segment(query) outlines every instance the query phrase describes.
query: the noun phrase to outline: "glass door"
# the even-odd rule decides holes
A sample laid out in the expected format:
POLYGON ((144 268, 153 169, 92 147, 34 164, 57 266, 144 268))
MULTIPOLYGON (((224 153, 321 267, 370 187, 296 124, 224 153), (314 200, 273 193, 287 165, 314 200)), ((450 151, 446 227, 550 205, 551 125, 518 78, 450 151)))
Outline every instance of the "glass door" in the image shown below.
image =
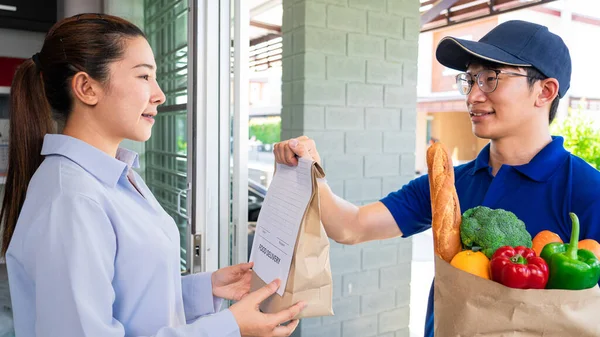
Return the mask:
POLYGON ((166 102, 158 110, 152 136, 146 144, 142 159, 147 184, 164 209, 173 217, 179 229, 181 242, 180 257, 182 273, 191 271, 193 266, 191 262, 192 253, 190 235, 191 213, 188 206, 189 188, 192 175, 189 174, 188 163, 193 161, 192 153, 189 149, 189 139, 188 126, 192 118, 188 103, 189 85, 188 9, 188 0, 144 0, 144 29, 155 56, 157 67, 157 79, 166 96, 166 102))

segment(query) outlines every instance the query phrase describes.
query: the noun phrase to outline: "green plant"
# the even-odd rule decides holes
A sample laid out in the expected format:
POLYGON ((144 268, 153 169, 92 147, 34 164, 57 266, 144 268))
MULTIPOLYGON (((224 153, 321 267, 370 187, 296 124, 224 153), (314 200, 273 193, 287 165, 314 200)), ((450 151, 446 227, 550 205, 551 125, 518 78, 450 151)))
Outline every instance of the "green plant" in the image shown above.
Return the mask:
POLYGON ((596 169, 600 169, 600 129, 592 117, 588 114, 578 109, 576 110, 569 109, 568 113, 566 117, 555 121, 551 126, 551 133, 554 135, 561 135, 564 139, 564 147, 573 154, 583 159, 596 169))
POLYGON ((273 118, 273 119, 254 121, 250 121, 249 126, 249 137, 253 136, 258 140, 264 144, 271 144, 276 143, 280 141, 281 125, 281 120, 278 118, 273 118))

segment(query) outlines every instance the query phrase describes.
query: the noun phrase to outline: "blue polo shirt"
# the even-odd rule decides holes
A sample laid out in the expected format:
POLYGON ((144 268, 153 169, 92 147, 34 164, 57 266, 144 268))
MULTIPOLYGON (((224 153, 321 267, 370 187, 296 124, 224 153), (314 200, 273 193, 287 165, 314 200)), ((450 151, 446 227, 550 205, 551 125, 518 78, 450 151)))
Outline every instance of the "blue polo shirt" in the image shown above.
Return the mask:
MULTIPOLYGON (((573 155, 563 148, 563 137, 553 137, 552 142, 539 152, 528 164, 517 166, 503 165, 494 178, 489 162, 489 144, 482 150, 474 161, 455 167, 455 183, 462 211, 481 205, 493 208, 501 208, 515 213, 525 224, 532 237, 543 230, 549 230, 558 234, 565 242, 569 241, 571 230, 570 212, 577 214, 581 222, 580 239, 588 238, 600 241, 600 172, 595 169, 580 158, 573 155)), ((431 228, 431 213, 430 194, 428 177, 424 175, 403 186, 401 190, 391 193, 380 201, 389 209, 405 238, 431 228)), ((433 337, 433 285, 429 297, 425 328, 425 337, 433 337)))

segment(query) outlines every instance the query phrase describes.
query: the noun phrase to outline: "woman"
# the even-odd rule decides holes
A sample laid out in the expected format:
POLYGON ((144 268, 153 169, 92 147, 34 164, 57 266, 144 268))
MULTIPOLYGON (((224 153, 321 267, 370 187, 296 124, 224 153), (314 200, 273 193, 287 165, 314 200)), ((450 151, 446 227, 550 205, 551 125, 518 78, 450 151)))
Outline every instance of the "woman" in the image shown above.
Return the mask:
POLYGON ((11 90, 12 99, 9 168, 1 214, 3 222, 3 253, 6 257, 17 336, 228 336, 287 336, 296 328, 298 321, 279 327, 303 309, 302 302, 276 314, 263 314, 257 310, 259 303, 275 292, 279 285, 277 281, 249 295, 251 264, 232 266, 210 273, 181 276, 179 266, 179 233, 174 222, 160 206, 138 174, 131 169, 137 165, 137 154, 117 147, 123 139, 146 141, 150 136, 158 106, 166 100, 156 81, 156 67, 152 51, 142 31, 128 21, 108 15, 85 14, 61 20, 48 32, 42 50, 18 68, 11 90), (217 312, 221 302, 219 297, 239 301, 228 309, 207 317, 198 317, 217 312), (52 112, 63 127, 62 134, 55 134, 52 112))

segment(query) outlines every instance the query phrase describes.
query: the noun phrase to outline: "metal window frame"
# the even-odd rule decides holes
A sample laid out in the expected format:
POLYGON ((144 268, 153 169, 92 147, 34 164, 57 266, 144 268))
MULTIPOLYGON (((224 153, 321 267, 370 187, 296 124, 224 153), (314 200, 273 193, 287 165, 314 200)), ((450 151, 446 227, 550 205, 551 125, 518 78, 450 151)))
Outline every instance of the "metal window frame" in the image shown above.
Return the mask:
POLYGON ((192 197, 187 199, 192 213, 190 227, 190 245, 191 272, 194 273, 219 269, 219 185, 219 128, 219 86, 213 85, 219 81, 219 1, 209 0, 190 0, 188 23, 189 27, 188 40, 189 49, 188 60, 188 135, 190 135, 188 143, 188 181, 192 197))
POLYGON ((241 0, 234 0, 234 100, 233 129, 233 143, 234 147, 233 156, 233 193, 232 216, 233 229, 232 264, 246 262, 248 258, 247 253, 248 221, 247 217, 248 212, 248 122, 249 100, 248 96, 249 76, 249 39, 248 30, 250 19, 250 12, 247 1, 241 0))

